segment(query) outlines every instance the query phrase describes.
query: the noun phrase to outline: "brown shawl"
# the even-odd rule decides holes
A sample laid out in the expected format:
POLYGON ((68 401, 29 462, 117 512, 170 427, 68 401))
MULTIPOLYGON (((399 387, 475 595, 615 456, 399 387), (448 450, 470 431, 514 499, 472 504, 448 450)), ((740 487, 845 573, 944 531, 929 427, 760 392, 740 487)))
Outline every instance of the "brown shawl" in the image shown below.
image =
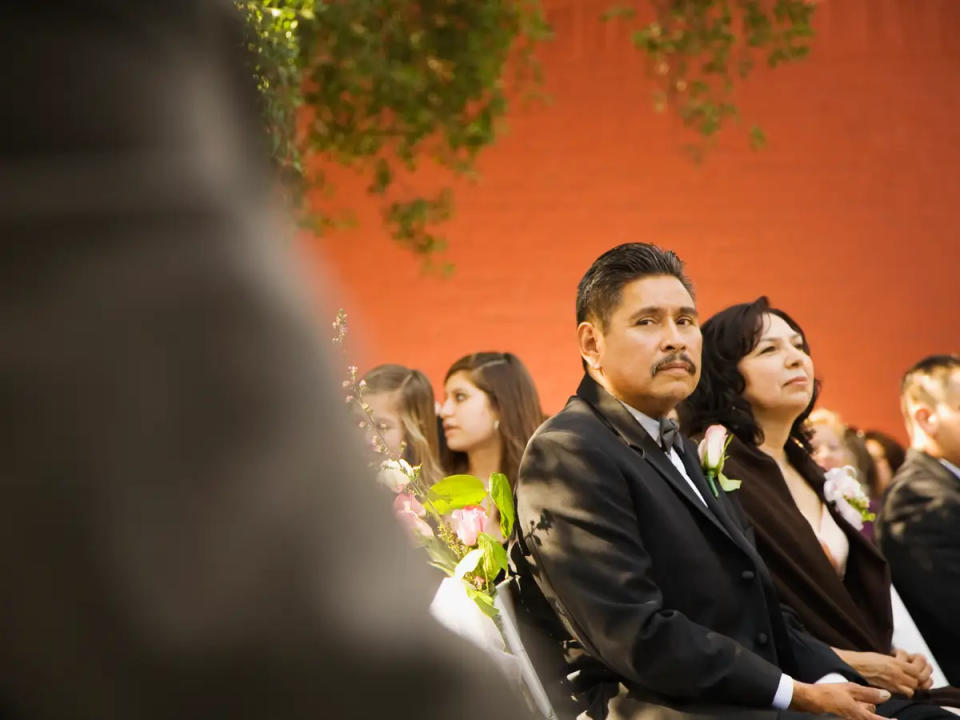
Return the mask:
MULTIPOLYGON (((755 533, 756 546, 771 571, 781 601, 792 608, 812 635, 834 647, 851 650, 887 653, 891 651, 892 623, 889 568, 878 550, 828 504, 831 514, 848 539, 850 550, 844 578, 840 578, 828 559, 810 525, 796 506, 776 461, 757 448, 734 437, 729 447, 724 475, 742 481, 741 488, 733 494, 740 502, 755 533)), ((801 446, 792 441, 787 446, 788 459, 823 501, 824 475, 801 446)))

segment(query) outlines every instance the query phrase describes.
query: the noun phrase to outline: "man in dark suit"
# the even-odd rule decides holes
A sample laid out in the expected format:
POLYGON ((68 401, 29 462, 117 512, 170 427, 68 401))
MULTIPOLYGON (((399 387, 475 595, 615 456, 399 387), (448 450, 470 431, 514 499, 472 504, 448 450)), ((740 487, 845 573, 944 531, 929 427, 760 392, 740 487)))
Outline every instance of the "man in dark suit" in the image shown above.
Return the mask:
POLYGON ((929 357, 916 364, 905 374, 901 389, 901 404, 911 444, 905 463, 900 467, 885 495, 877 525, 878 539, 890 566, 894 584, 947 678, 954 685, 960 685, 960 356, 942 355, 929 357))
POLYGON ((528 613, 537 616, 539 628, 563 649, 557 672, 564 679, 552 688, 555 702, 565 710, 592 718, 662 716, 666 705, 686 711, 728 713, 740 707, 831 712, 850 718, 874 718, 874 704, 890 697, 886 692, 845 682, 856 675, 827 647, 801 631, 781 611, 768 571, 743 532, 724 493, 709 488, 699 466, 696 447, 663 418, 696 387, 702 343, 691 286, 676 255, 644 243, 616 246, 596 260, 579 284, 577 303, 578 341, 586 375, 566 407, 543 425, 529 442, 520 470, 517 490, 519 534, 513 554, 520 574, 520 599, 528 613), (563 695, 574 697, 565 708, 563 695))

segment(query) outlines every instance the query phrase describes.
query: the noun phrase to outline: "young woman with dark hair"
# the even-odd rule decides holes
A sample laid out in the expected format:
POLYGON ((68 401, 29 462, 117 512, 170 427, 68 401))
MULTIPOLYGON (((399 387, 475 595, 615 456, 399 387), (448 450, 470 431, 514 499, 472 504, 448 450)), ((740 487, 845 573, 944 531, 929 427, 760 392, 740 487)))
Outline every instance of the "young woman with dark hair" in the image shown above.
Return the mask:
MULTIPOLYGON (((699 387, 679 409, 684 431, 695 436, 714 424, 723 425, 732 434, 724 474, 743 483, 735 494, 753 530, 755 543, 772 573, 780 599, 793 609, 809 633, 833 646, 839 655, 874 685, 911 697, 919 693, 929 699, 931 666, 923 656, 891 648, 893 630, 889 571, 880 553, 824 498, 824 473, 810 457, 811 446, 803 423, 813 408, 819 389, 805 333, 788 314, 772 307, 764 296, 751 303, 736 305, 713 316, 702 327, 703 342, 702 371, 699 387)), ((939 707, 915 706, 916 710, 899 717, 938 716, 939 707)))
POLYGON ((447 448, 444 459, 444 466, 448 473, 470 473, 486 481, 493 472, 502 472, 514 486, 522 454, 530 437, 544 419, 535 385, 524 364, 513 353, 479 352, 462 357, 451 366, 445 377, 445 399, 441 412, 447 448))

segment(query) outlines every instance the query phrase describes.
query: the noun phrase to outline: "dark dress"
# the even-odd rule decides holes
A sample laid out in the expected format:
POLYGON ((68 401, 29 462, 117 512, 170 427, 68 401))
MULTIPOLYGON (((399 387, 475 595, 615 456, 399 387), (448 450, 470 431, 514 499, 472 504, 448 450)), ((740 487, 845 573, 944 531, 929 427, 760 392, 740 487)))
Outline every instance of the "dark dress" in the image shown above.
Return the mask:
MULTIPOLYGON (((757 547, 771 571, 780 598, 794 610, 809 631, 832 646, 843 649, 886 653, 890 652, 893 627, 890 599, 890 573, 885 561, 877 549, 826 502, 831 515, 846 536, 850 548, 845 575, 841 578, 824 552, 813 530, 796 505, 776 461, 758 448, 734 438, 729 445, 724 474, 743 482, 736 494, 753 528, 757 547)), ((823 501, 824 474, 803 448, 791 441, 787 448, 788 460, 823 501)))

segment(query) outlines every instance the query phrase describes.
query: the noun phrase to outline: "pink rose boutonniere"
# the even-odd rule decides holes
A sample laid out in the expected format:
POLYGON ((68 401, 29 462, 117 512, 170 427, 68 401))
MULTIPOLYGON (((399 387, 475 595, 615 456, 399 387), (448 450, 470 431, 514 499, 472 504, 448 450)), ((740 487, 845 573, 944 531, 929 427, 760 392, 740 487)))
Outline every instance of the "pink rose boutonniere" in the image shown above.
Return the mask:
POLYGON ((826 479, 823 490, 825 499, 833 504, 837 512, 849 523, 858 530, 862 529, 864 521, 873 521, 876 515, 869 510, 869 499, 862 485, 856 478, 856 470, 851 466, 829 469, 825 474, 826 479))
POLYGON ((703 439, 698 446, 698 452, 704 474, 715 497, 719 497, 717 483, 726 492, 736 491, 741 485, 741 481, 728 478, 723 473, 723 469, 726 459, 726 450, 733 437, 727 434, 726 428, 721 425, 711 425, 706 431, 703 439))

